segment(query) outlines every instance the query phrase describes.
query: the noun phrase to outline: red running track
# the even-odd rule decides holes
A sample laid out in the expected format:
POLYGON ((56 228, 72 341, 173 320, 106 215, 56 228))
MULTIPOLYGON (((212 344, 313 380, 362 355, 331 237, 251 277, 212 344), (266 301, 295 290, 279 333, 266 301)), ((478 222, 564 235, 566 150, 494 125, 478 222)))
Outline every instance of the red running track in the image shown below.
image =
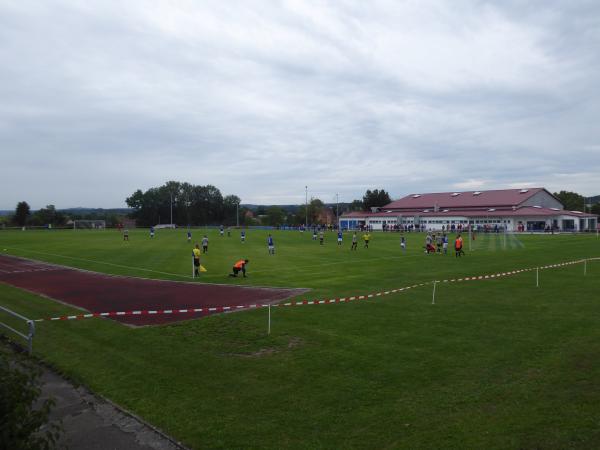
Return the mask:
MULTIPOLYGON (((130 277, 109 275, 4 255, 0 255, 0 281, 5 283, 67 303, 91 312, 104 312, 138 310, 142 309, 155 310, 247 305, 259 303, 276 303, 293 296, 299 295, 307 289, 267 288, 206 284, 201 283, 143 279, 130 277)), ((110 317, 115 320, 131 325, 154 325, 196 318, 209 313, 190 313, 171 315, 151 315, 110 317)))

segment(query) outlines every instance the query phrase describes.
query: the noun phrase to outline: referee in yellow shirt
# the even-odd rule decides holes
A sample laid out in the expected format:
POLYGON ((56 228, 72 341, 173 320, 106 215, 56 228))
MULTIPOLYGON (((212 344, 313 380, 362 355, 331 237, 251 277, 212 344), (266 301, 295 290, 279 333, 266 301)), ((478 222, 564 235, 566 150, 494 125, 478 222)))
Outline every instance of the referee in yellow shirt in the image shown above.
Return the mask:
POLYGON ((201 252, 198 245, 197 242, 192 252, 193 256, 194 278, 197 276, 199 277, 200 260, 200 256, 201 252))

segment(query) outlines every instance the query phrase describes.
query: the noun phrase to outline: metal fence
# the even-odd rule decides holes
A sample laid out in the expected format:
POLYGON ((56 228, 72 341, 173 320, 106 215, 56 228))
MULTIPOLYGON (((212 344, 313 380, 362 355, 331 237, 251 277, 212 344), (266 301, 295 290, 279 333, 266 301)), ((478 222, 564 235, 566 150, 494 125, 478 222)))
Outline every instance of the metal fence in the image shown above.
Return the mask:
POLYGON ((32 354, 32 348, 33 338, 35 334, 35 326, 34 321, 15 312, 7 308, 0 305, 0 310, 14 317, 26 322, 28 326, 28 334, 25 334, 12 327, 6 323, 0 321, 0 326, 5 328, 27 341, 28 354, 32 354))

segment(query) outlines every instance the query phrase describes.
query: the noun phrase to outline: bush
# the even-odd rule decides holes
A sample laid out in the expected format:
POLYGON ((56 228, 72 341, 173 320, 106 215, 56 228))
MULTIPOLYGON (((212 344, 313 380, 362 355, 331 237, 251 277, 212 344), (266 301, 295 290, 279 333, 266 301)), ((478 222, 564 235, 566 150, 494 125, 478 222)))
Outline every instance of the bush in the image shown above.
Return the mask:
POLYGON ((48 449, 55 448, 60 434, 61 427, 53 423, 45 428, 50 411, 54 404, 53 399, 47 399, 34 409, 41 392, 39 380, 41 369, 28 357, 16 354, 0 343, 0 449, 22 450, 20 449, 48 449))

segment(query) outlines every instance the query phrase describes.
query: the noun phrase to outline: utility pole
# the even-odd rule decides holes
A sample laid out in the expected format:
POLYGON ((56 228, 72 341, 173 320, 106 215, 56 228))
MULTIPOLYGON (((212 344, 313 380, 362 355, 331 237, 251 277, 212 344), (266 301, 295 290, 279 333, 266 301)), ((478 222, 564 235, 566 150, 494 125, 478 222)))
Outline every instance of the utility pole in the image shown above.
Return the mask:
POLYGON ((173 195, 171 190, 170 192, 170 221, 171 227, 173 224, 173 195))
POLYGON ((336 219, 338 222, 338 226, 339 224, 339 193, 336 193, 336 219))
POLYGON ((236 204, 236 227, 240 228, 239 227, 239 200, 236 204))

